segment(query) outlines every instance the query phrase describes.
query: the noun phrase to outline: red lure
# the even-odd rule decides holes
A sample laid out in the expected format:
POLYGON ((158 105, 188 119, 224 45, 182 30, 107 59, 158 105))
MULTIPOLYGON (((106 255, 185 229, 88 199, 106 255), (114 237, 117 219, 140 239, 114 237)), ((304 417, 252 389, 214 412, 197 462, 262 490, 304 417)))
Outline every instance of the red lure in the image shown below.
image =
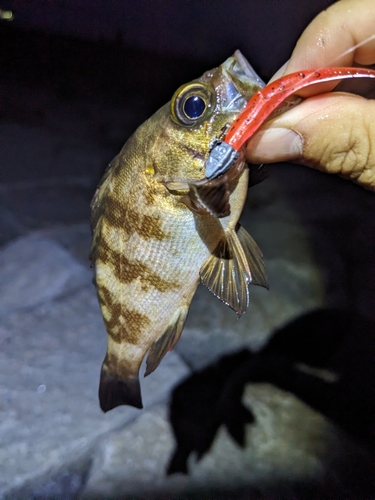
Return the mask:
POLYGON ((363 68, 355 68, 338 67, 332 68, 313 69, 292 73, 275 80, 253 95, 242 112, 230 127, 223 140, 215 145, 211 151, 206 164, 206 177, 212 179, 226 172, 234 164, 238 157, 238 152, 245 143, 249 140, 281 103, 291 95, 304 88, 317 83, 354 78, 375 78, 375 71, 363 68))

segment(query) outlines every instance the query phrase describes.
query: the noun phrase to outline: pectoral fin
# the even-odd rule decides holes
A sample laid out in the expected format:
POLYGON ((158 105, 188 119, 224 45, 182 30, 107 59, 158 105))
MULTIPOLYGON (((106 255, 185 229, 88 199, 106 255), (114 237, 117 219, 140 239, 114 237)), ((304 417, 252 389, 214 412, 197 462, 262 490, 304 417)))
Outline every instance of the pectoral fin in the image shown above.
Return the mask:
POLYGON ((218 218, 226 217, 230 215, 230 205, 229 200, 230 194, 229 187, 229 183, 223 179, 222 181, 212 185, 208 182, 202 185, 198 185, 190 184, 189 201, 184 200, 188 207, 199 213, 208 214, 218 218))
POLYGON ((181 196, 180 201, 186 205, 192 211, 201 215, 211 215, 219 218, 229 216, 230 212, 229 196, 230 196, 228 177, 225 175, 217 179, 197 181, 171 181, 164 183, 168 190, 181 196))
POLYGON ((157 341, 155 341, 151 347, 147 358, 145 376, 146 376, 153 372, 157 367, 167 352, 172 350, 178 341, 182 332, 183 328, 188 312, 189 307, 184 307, 177 311, 169 325, 165 331, 157 341))
POLYGON ((229 199, 231 193, 230 184, 233 180, 239 178, 246 166, 246 164, 241 157, 232 168, 224 174, 214 179, 189 180, 181 181, 182 180, 167 181, 162 183, 172 192, 182 194, 181 198, 181 202, 185 204, 193 211, 202 215, 211 215, 218 218, 226 217, 230 215, 230 203, 229 199))
POLYGON ((212 293, 236 312, 239 317, 245 312, 249 304, 249 296, 248 285, 252 283, 267 286, 267 281, 261 252, 256 244, 249 234, 238 224, 237 231, 229 229, 225 232, 225 236, 219 243, 217 247, 201 268, 200 273, 201 281, 212 293))

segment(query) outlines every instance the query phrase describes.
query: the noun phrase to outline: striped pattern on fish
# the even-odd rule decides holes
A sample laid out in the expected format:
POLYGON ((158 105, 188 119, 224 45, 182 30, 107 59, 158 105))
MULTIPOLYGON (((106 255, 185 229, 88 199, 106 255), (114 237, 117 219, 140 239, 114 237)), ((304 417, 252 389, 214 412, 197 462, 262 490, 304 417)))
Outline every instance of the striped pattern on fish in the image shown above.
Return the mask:
POLYGON ((91 255, 100 305, 108 336, 107 352, 102 368, 99 395, 102 410, 107 411, 123 403, 142 408, 138 372, 144 356, 148 352, 146 376, 156 368, 167 351, 173 348, 180 336, 198 283, 202 281, 212 292, 241 315, 249 304, 248 283, 267 285, 260 251, 252 239, 237 223, 247 196, 249 171, 243 159, 239 159, 236 175, 208 183, 200 181, 204 175, 204 163, 209 153, 212 139, 218 136, 244 107, 250 94, 259 88, 259 84, 242 75, 244 62, 237 56, 231 58, 218 69, 208 72, 195 82, 184 105, 191 96, 208 96, 212 105, 207 114, 190 124, 180 123, 178 116, 174 115, 173 107, 184 88, 178 90, 171 105, 167 104, 141 126, 128 141, 105 173, 92 202, 93 241, 91 255), (240 93, 235 83, 238 73, 243 77, 242 88, 248 83, 247 93, 240 93))

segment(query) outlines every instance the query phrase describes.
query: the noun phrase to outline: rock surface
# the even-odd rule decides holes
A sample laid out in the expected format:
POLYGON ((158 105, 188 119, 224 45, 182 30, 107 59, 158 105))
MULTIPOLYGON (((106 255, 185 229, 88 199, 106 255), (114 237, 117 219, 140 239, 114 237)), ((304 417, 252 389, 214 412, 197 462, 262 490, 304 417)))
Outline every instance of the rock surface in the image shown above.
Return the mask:
POLYGON ((35 237, 31 235, 17 239, 0 251, 0 314, 3 315, 16 309, 33 307, 49 300, 53 300, 63 293, 71 293, 77 288, 90 282, 91 273, 88 269, 80 264, 65 250, 52 239, 35 237))
POLYGON ((197 463, 193 458, 189 463, 189 476, 178 475, 165 476, 165 470, 172 451, 173 441, 164 406, 159 406, 145 413, 123 430, 110 432, 105 440, 101 440, 80 499, 107 498, 154 498, 157 494, 164 498, 173 498, 200 492, 213 499, 221 491, 245 491, 246 495, 259 494, 266 498, 283 492, 286 498, 290 498, 291 491, 305 488, 316 494, 319 489, 318 482, 324 482, 327 476, 339 480, 344 490, 353 479, 344 478, 336 460, 343 448, 357 463, 357 469, 369 459, 362 450, 339 433, 320 415, 310 410, 292 396, 266 386, 249 386, 243 399, 253 410, 258 420, 256 424, 248 427, 246 438, 247 445, 243 450, 235 444, 224 429, 220 430, 210 453, 197 463))
MULTIPOLYGON (((124 425, 138 416, 140 412, 133 408, 121 407, 105 415, 99 410, 97 394, 99 370, 107 347, 94 287, 88 283, 75 290, 65 288, 66 295, 52 302, 48 301, 27 311, 22 308, 5 316, 1 321, 0 384, 1 398, 0 455, 1 471, 0 492, 22 483, 25 479, 84 453, 100 435, 112 428, 124 425)), ((176 353, 171 353, 154 376, 144 380, 143 391, 146 407, 166 399, 171 388, 180 378, 189 372, 176 353)), ((43 263, 38 269, 43 274, 43 263)))

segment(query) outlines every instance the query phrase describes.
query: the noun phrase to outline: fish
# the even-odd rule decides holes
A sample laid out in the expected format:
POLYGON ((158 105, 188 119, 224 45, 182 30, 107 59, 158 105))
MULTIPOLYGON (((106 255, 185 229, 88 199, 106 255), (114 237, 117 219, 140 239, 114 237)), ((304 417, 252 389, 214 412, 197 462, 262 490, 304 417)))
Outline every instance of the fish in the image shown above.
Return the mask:
POLYGON ((267 120, 295 105, 299 104, 303 100, 295 93, 302 89, 318 83, 357 78, 375 78, 375 70, 367 68, 335 67, 311 69, 288 74, 270 83, 261 89, 252 96, 246 106, 229 128, 223 138, 215 143, 206 162, 206 177, 210 179, 218 178, 233 169, 246 143, 259 129, 267 120))
POLYGON ((90 255, 101 310, 107 332, 107 351, 101 369, 99 388, 100 408, 106 412, 120 405, 143 406, 139 377, 141 363, 147 354, 145 377, 153 372, 167 352, 175 346, 182 332, 192 299, 199 283, 203 284, 217 297, 241 316, 249 305, 249 284, 269 287, 261 251, 253 239, 238 222, 246 200, 249 185, 262 180, 263 175, 258 166, 249 166, 241 154, 230 172, 212 180, 205 178, 205 165, 214 143, 223 136, 250 99, 264 84, 241 53, 237 52, 218 67, 204 73, 201 77, 178 88, 170 101, 140 126, 128 140, 106 170, 91 202, 92 245, 90 255))

